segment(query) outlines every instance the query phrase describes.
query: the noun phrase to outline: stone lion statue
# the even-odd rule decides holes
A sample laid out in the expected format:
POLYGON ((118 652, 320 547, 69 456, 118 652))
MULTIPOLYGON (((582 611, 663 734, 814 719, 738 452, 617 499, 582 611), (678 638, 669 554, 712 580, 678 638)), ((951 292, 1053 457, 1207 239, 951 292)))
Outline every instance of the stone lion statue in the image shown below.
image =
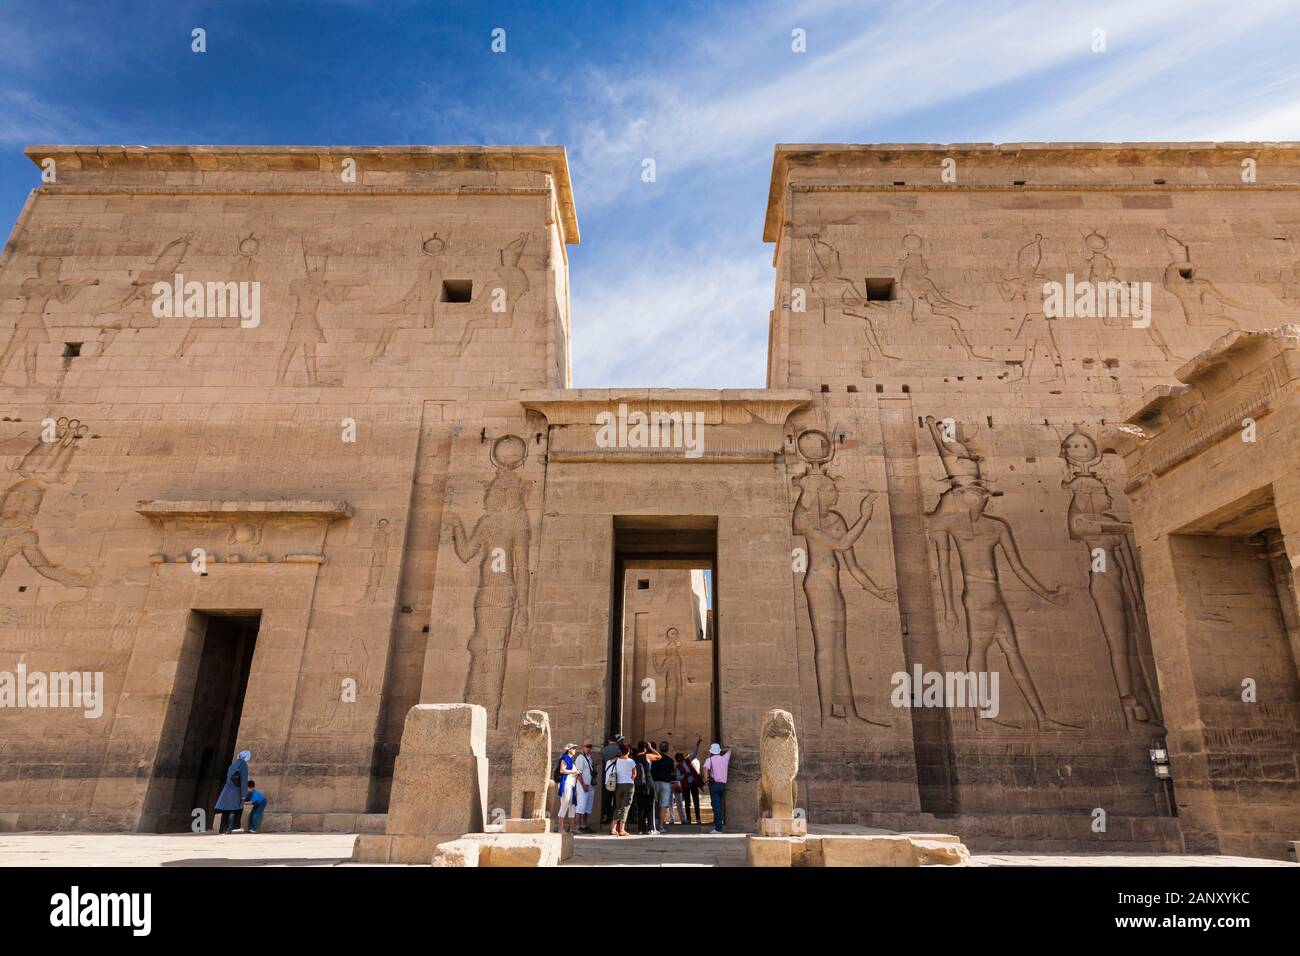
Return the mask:
POLYGON ((767 713, 760 733, 759 748, 760 753, 759 818, 793 818, 795 806, 795 778, 798 772, 798 746, 793 717, 787 710, 773 709, 767 713))
POLYGON ((529 710, 523 714, 515 734, 512 754, 511 773, 511 817, 515 819, 546 818, 547 791, 550 783, 551 735, 548 713, 541 710, 529 710))

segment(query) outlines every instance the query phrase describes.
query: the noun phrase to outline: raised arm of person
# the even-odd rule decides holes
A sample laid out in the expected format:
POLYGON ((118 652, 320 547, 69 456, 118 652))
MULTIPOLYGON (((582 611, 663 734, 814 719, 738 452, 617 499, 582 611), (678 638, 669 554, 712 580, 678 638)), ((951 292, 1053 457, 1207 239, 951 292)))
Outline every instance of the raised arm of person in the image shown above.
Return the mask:
POLYGON ((998 541, 1013 572, 1027 587, 1042 599, 1052 604, 1063 607, 1068 604, 1068 593, 1062 593, 1060 588, 1048 589, 1038 581, 1023 563, 1010 526, 999 519, 995 519, 998 525, 998 541))

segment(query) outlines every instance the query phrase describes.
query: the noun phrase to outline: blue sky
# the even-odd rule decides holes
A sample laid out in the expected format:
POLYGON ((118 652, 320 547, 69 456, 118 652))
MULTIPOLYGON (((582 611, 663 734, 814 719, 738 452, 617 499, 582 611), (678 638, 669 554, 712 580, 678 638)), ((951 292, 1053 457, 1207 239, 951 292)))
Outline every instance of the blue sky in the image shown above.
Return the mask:
POLYGON ((571 250, 575 386, 761 387, 773 277, 761 231, 773 146, 779 142, 957 142, 1300 139, 1300 3, 1155 0, 1112 2, 880 2, 828 0, 765 3, 595 2, 434 3, 319 0, 315 2, 0 2, 0 219, 11 225, 39 172, 20 152, 29 143, 186 144, 561 144, 568 148, 583 243, 571 250), (190 52, 192 28, 207 29, 208 52, 190 52), (495 27, 506 29, 506 53, 489 49, 495 27), (794 28, 806 30, 807 53, 790 50, 794 28), (657 182, 642 182, 642 160, 656 161, 657 182), (1095 28, 1106 31, 1106 52, 1091 51, 1095 28))

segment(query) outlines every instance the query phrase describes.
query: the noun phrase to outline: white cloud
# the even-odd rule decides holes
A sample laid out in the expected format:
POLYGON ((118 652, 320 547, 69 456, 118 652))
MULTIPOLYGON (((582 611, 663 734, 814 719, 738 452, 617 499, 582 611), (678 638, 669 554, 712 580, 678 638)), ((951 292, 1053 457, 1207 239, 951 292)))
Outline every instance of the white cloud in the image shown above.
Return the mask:
MULTIPOLYGON (((1249 13, 1219 11, 1207 0, 1123 0, 1092 5, 1082 14, 1071 4, 892 4, 879 8, 876 19, 858 23, 862 5, 821 3, 804 18, 779 6, 762 9, 745 24, 731 12, 724 21, 703 21, 682 33, 699 38, 671 62, 660 60, 618 80, 600 72, 588 77, 588 100, 606 105, 602 115, 582 125, 573 153, 587 208, 623 201, 635 190, 640 157, 653 156, 662 172, 677 174, 699 167, 767 158, 774 143, 808 141, 871 141, 870 126, 987 92, 1008 90, 1023 104, 1051 97, 1051 70, 1087 64, 1091 52, 1092 28, 1103 25, 1112 44, 1151 45, 1154 57, 1205 48, 1215 29, 1226 36, 1277 18, 1279 3, 1260 4, 1249 13), (807 28, 808 53, 788 53, 790 24, 807 28)), ((1098 102, 1095 91, 1080 102, 1098 102)))
POLYGON ((713 255, 700 258, 677 254, 642 261, 633 269, 623 269, 604 261, 598 275, 574 282, 573 354, 575 387, 761 387, 765 382, 767 316, 773 301, 774 289, 770 258, 761 253, 737 258, 720 249, 713 255))
POLYGON ((66 110, 51 104, 27 90, 0 89, 0 145, 7 147, 34 144, 50 144, 86 141, 86 128, 70 116, 66 110))
POLYGON ((582 104, 569 139, 579 214, 598 221, 627 218, 627 207, 657 196, 639 180, 641 158, 654 156, 665 195, 687 207, 642 232, 621 223, 601 231, 622 243, 621 247, 581 250, 573 281, 575 382, 582 385, 736 387, 762 383, 766 361, 766 335, 774 281, 769 248, 756 243, 772 147, 779 142, 872 142, 884 139, 875 129, 915 126, 919 116, 937 141, 1109 140, 1293 138, 1300 119, 1300 76, 1252 53, 1294 30, 1295 11, 1283 0, 1228 6, 1209 0, 1124 0, 1079 6, 1059 3, 892 3, 868 8, 841 0, 822 0, 793 8, 779 3, 740 16, 733 10, 680 28, 679 38, 695 37, 631 70, 597 70, 575 78, 582 104), (719 222, 719 210, 734 219, 737 193, 753 195, 753 214, 744 222, 719 222), (808 54, 789 54, 789 30, 796 25, 807 29, 808 54), (1092 52, 1093 29, 1106 30, 1108 53, 1092 52), (627 254, 632 245, 665 250, 651 259, 627 254), (699 236, 716 232, 701 259, 699 236))

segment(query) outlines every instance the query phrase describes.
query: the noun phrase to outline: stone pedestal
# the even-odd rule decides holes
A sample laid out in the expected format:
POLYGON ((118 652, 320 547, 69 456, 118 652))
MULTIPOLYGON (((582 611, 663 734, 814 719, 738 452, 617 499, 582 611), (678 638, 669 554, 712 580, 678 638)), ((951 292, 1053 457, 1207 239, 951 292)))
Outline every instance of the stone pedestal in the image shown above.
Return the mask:
POLYGON ((803 836, 807 834, 807 819, 800 817, 774 817, 772 818, 760 818, 758 822, 759 826, 759 835, 769 837, 792 836, 803 836))
POLYGON ((488 765, 486 754, 486 712, 482 706, 467 704, 428 704, 414 706, 408 713, 396 762, 385 833, 381 835, 360 834, 354 847, 353 858, 357 862, 428 864, 439 844, 468 833, 482 833, 486 816, 488 765))

